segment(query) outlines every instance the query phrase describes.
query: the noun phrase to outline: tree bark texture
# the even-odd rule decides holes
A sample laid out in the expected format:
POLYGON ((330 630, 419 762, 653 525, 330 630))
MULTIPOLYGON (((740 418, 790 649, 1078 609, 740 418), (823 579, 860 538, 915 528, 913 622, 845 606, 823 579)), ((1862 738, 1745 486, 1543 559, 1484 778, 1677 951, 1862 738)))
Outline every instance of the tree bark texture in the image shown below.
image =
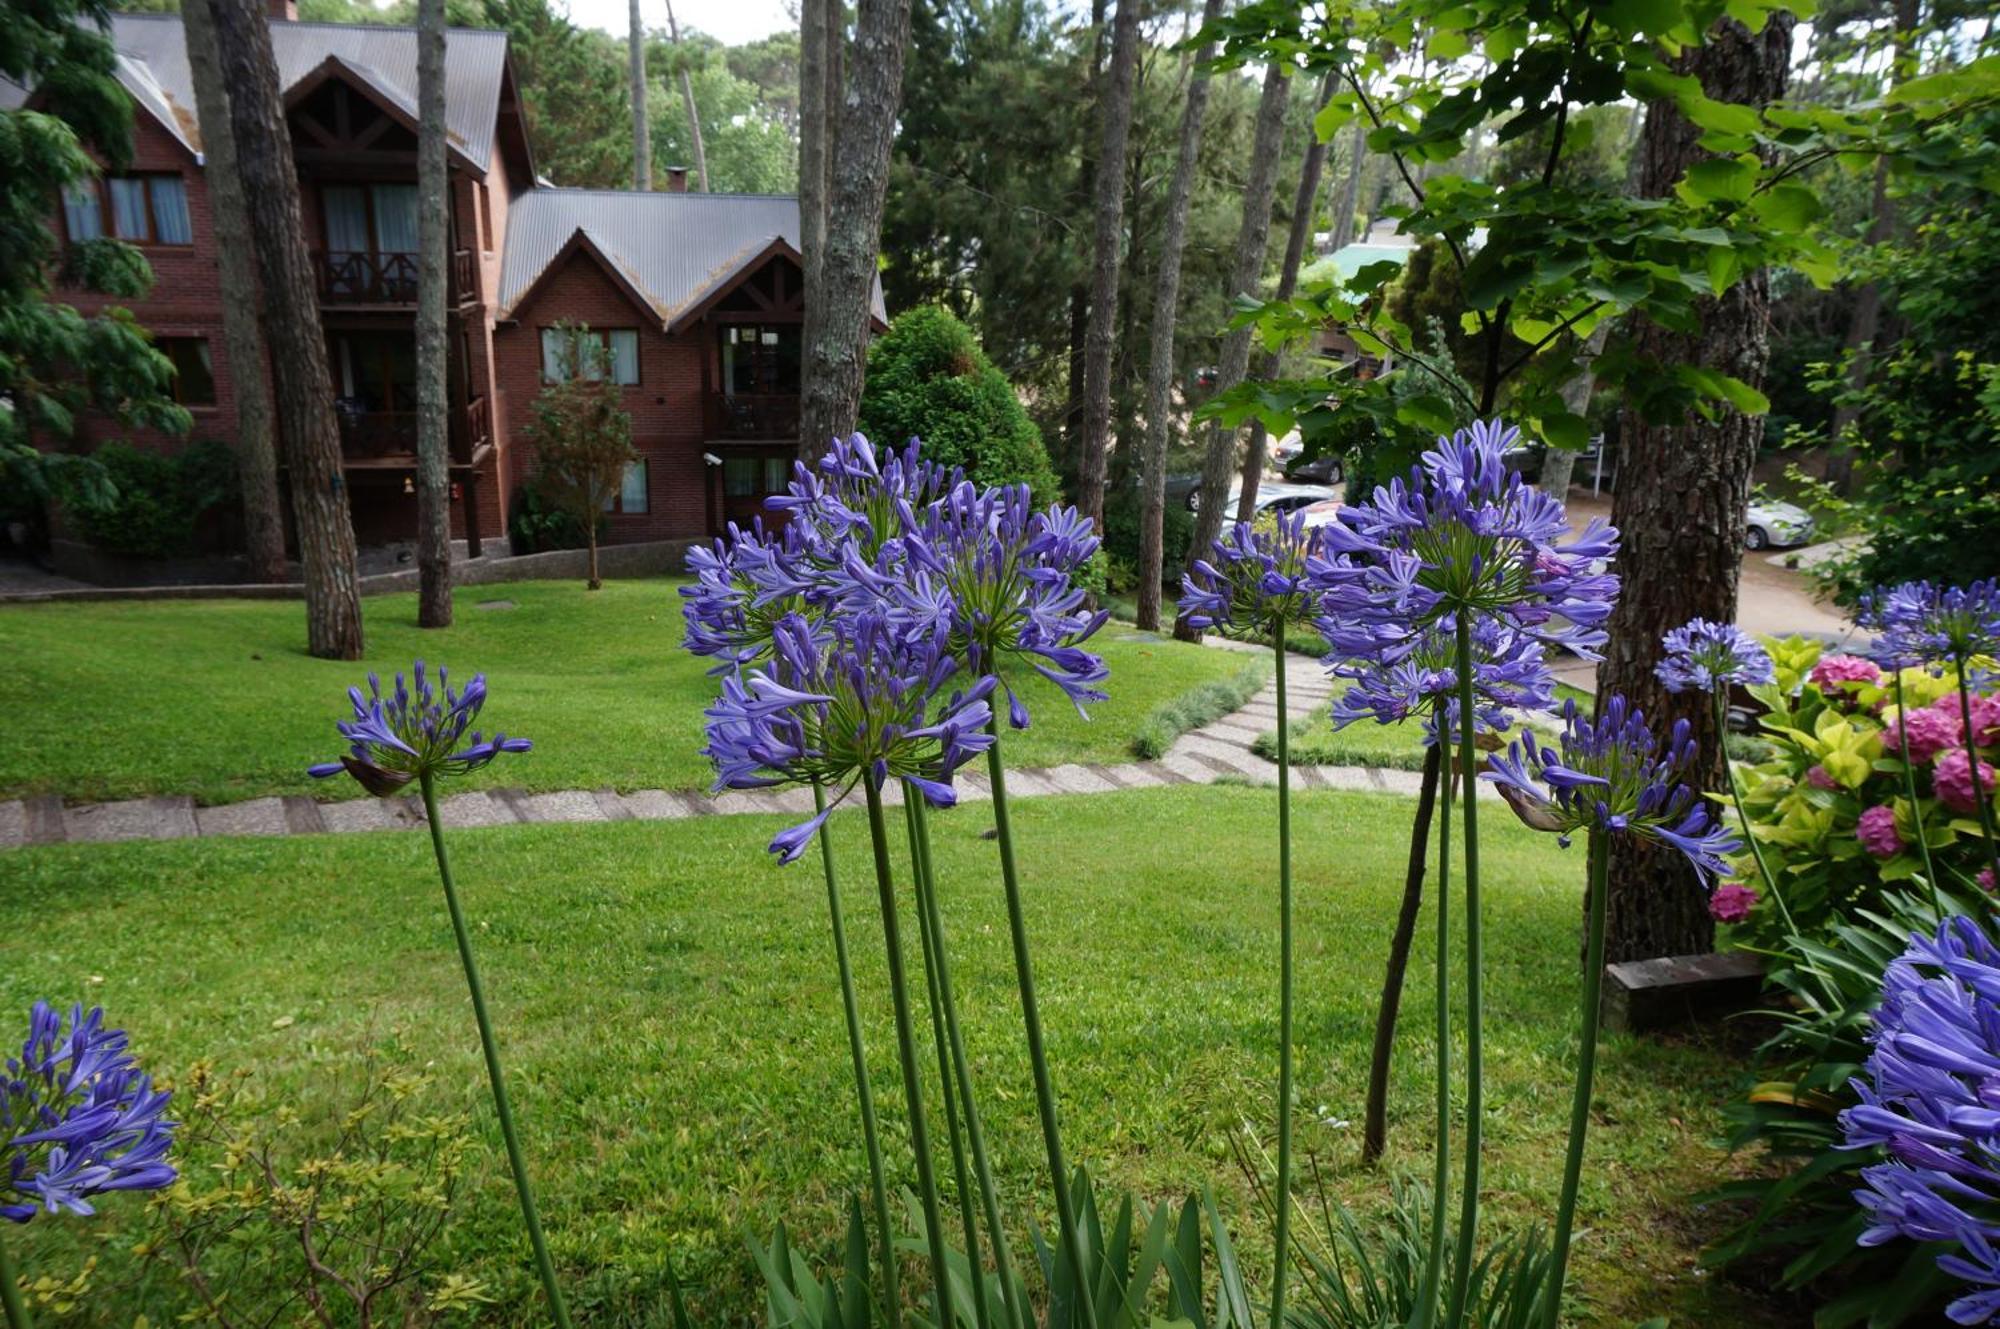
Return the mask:
POLYGON ((1355 239, 1355 220, 1360 198, 1362 181, 1367 162, 1365 120, 1357 115, 1350 132, 1349 154, 1340 200, 1333 220, 1331 247, 1335 253, 1355 239))
MULTIPOLYGON (((679 77, 686 114, 688 118, 699 191, 704 193, 711 192, 700 116, 689 69, 684 64, 679 73, 679 77)), ((666 5, 670 39, 678 54, 682 52, 677 20, 670 0, 666 5)))
POLYGON ((210 0, 185 0, 182 8, 187 52, 197 105, 218 253, 219 280, 223 298, 224 341, 237 409, 236 459, 243 507, 246 558, 251 582, 276 583, 289 580, 264 340, 259 315, 261 307, 242 186, 237 165, 227 89, 218 64, 210 0))
MULTIPOLYGON (((1599 323, 1578 349, 1576 374, 1562 386, 1560 395, 1565 410, 1577 416, 1586 415, 1595 382, 1594 361, 1602 351, 1615 320, 1607 319, 1599 323)), ((1567 449, 1550 447, 1545 452, 1538 484, 1540 489, 1560 503, 1566 503, 1578 453, 1567 449)))
POLYGON ((1407 860, 1405 889, 1391 941, 1374 1036, 1364 1114, 1362 1161, 1367 1166, 1379 1161, 1385 1149, 1387 1137, 1386 1107, 1396 1028, 1409 957, 1422 902, 1430 835, 1443 763, 1441 745, 1433 744, 1426 753, 1407 860))
POLYGON ((822 450, 830 439, 853 432, 865 374, 865 354, 887 176, 910 28, 910 0, 860 0, 835 143, 829 188, 819 298, 806 309, 802 437, 813 451, 822 450))
POLYGON ((264 7, 256 0, 211 0, 219 64, 228 89, 238 166, 260 281, 278 422, 288 464, 304 579, 310 654, 324 658, 357 659, 364 650, 353 531, 313 272, 303 238, 298 184, 264 7))
MULTIPOLYGON (((820 304, 819 278, 823 259, 828 169, 834 122, 827 110, 829 103, 829 44, 832 39, 827 22, 827 0, 802 0, 801 19, 799 158, 799 197, 802 264, 806 310, 810 311, 820 304)), ((816 459, 827 440, 813 438, 801 420, 800 457, 809 461, 816 459)))
MULTIPOLYGON (((1609 624, 1610 641, 1598 672, 1599 697, 1622 693, 1660 733, 1682 718, 1690 722, 1704 760, 1693 778, 1712 790, 1725 779, 1721 736, 1706 698, 1697 693, 1668 694, 1654 673, 1663 634, 1697 615, 1723 623, 1735 621, 1746 508, 1761 421, 1724 408, 1712 422, 1690 413, 1673 426, 1650 425, 1629 411, 1623 416, 1613 519, 1624 537, 1617 565, 1623 590, 1609 624)), ((1621 838, 1613 848, 1608 899, 1607 957, 1611 961, 1706 952, 1713 946, 1714 928, 1703 889, 1679 852, 1665 846, 1621 838)), ((1703 302, 1697 334, 1680 334, 1642 320, 1634 330, 1638 351, 1658 363, 1693 363, 1717 369, 1758 386, 1768 358, 1769 277, 1762 271, 1746 277, 1721 297, 1703 302)), ((1794 19, 1775 13, 1758 35, 1731 19, 1717 21, 1704 44, 1681 57, 1682 72, 1696 76, 1711 99, 1761 107, 1783 94, 1794 19)), ((1698 130, 1669 102, 1654 102, 1647 111, 1639 194, 1644 198, 1665 196, 1701 156, 1698 130)))
MULTIPOLYGON (((1272 204, 1283 140, 1288 96, 1288 79, 1279 63, 1268 66, 1257 113, 1249 175, 1245 188, 1244 207, 1230 279, 1229 299, 1255 292, 1263 271, 1272 204)), ((1200 501, 1187 565, 1206 555, 1221 530, 1228 479, 1233 469, 1237 432, 1213 421, 1210 426, 1199 491, 1200 501)), ((1245 328, 1229 331, 1224 340, 1217 377, 1217 394, 1226 393, 1243 381, 1249 363, 1251 330, 1245 328)), ((1201 635, 1181 617, 1176 621, 1175 636, 1193 641, 1201 635)))
POLYGON ((419 0, 417 20, 419 107, 418 180, 418 234, 419 264, 415 337, 416 376, 419 627, 449 628, 453 614, 449 472, 448 345, 446 324, 449 179, 446 147, 444 0, 419 0))
MULTIPOLYGON (((1151 325, 1141 464, 1141 523, 1137 623, 1143 630, 1158 631, 1162 597, 1166 450, 1171 427, 1171 394, 1180 286, 1195 173, 1209 93, 1208 63, 1215 57, 1216 43, 1208 42, 1195 55, 1183 110, 1176 161, 1159 240, 1154 316, 1151 325)), ((1206 0, 1202 20, 1204 28, 1222 14, 1223 0, 1206 0)))
POLYGON ((631 106, 633 121, 633 188, 641 193, 652 189, 652 163, 648 122, 646 62, 644 42, 645 36, 640 11, 640 0, 629 0, 628 54, 631 106))
POLYGON ((1111 405, 1111 376, 1120 274, 1127 150, 1131 124, 1135 67, 1139 50, 1139 0, 1119 0, 1114 20, 1111 61, 1105 77, 1099 81, 1100 142, 1096 174, 1093 263, 1085 353, 1082 439, 1078 457, 1077 507, 1102 530, 1111 405))
MULTIPOLYGON (((1309 141, 1303 158, 1288 237, 1274 298, 1287 300, 1295 291, 1304 253, 1313 231, 1317 198, 1326 159, 1327 145, 1309 128, 1309 141)), ((1252 520, 1266 457, 1266 428, 1261 420, 1253 422, 1243 464, 1241 492, 1235 520, 1252 520)), ((1259 357, 1255 375, 1260 380, 1276 379, 1281 364, 1277 352, 1267 352, 1259 357)), ((1314 110, 1324 106, 1335 87, 1335 74, 1330 71, 1324 75, 1314 110)))

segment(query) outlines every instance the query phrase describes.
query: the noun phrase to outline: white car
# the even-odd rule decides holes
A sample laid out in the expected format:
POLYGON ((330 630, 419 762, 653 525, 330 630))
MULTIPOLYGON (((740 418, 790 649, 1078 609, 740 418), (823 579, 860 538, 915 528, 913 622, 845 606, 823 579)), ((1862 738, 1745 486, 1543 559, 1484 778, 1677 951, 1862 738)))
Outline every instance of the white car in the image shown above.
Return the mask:
MULTIPOLYGON (((1288 513, 1296 509, 1338 498, 1338 490, 1326 485, 1305 485, 1263 481, 1257 488, 1256 509, 1258 513, 1273 511, 1288 513)), ((1233 518, 1241 498, 1241 481, 1232 485, 1224 509, 1227 518, 1233 518)), ((1200 507, 1200 492, 1198 487, 1187 496, 1189 510, 1198 511, 1200 507)))
POLYGON ((1793 547, 1811 542, 1815 531, 1814 523, 1809 513, 1791 503, 1754 497, 1748 508, 1745 538, 1745 546, 1752 550, 1793 547))

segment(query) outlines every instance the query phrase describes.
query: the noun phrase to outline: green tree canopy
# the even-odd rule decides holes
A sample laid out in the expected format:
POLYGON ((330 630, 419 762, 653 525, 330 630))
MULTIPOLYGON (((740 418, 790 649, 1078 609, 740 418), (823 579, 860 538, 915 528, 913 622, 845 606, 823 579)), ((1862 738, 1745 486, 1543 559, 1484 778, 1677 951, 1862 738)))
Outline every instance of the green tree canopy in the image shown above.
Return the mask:
POLYGON ((1027 483, 1039 502, 1054 502, 1060 490, 1040 434, 1004 375, 995 368, 968 327, 942 306, 924 306, 904 312, 870 348, 860 420, 860 430, 882 446, 899 446, 914 436, 923 439, 927 459, 962 468, 979 486, 1027 483))

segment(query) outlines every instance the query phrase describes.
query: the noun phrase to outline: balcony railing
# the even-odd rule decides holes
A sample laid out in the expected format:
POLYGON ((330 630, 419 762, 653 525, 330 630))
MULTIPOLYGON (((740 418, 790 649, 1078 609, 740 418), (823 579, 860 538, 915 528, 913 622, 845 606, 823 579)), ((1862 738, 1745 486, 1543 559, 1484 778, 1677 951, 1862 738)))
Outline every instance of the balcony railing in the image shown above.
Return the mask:
POLYGON ((458 305, 470 303, 476 298, 479 288, 476 278, 476 269, 474 255, 470 249, 458 249, 453 252, 451 274, 452 283, 451 303, 458 305))
POLYGON ((316 256, 319 281, 319 295, 323 304, 415 305, 417 297, 419 263, 416 254, 360 251, 327 251, 316 256))
MULTIPOLYGON (((344 458, 350 461, 414 462, 418 441, 418 414, 412 411, 372 411, 349 398, 336 401, 344 458)), ((483 394, 464 403, 450 422, 449 439, 450 462, 455 465, 469 464, 477 450, 491 441, 490 407, 483 394)))
POLYGON ((487 398, 483 395, 472 398, 466 405, 462 414, 462 430, 459 437, 453 441, 461 446, 454 448, 454 461, 469 461, 473 453, 490 441, 490 418, 487 398))
POLYGON ((795 393, 739 393, 710 397, 710 432, 713 437, 744 439, 786 439, 796 436, 799 427, 800 397, 795 393))

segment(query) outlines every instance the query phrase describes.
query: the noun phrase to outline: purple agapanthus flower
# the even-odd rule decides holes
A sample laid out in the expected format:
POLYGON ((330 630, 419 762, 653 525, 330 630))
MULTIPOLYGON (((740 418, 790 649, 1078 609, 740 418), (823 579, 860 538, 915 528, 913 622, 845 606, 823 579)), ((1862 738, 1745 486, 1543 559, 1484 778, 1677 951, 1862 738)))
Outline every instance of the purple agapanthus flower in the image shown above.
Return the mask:
POLYGON ((1196 561, 1191 572, 1184 575, 1180 609, 1192 627, 1261 635, 1274 631, 1281 624, 1287 627, 1306 626, 1318 619, 1320 598, 1307 566, 1317 549, 1319 527, 1307 528, 1302 511, 1256 523, 1236 522, 1215 541, 1207 558, 1196 561))
POLYGON ((1497 617, 1531 638, 1595 659, 1618 588, 1618 578, 1604 569, 1619 547, 1616 530, 1598 518, 1573 536, 1561 503, 1527 484, 1504 464, 1504 453, 1520 432, 1497 421, 1476 424, 1428 450, 1409 477, 1378 488, 1368 502, 1341 508, 1340 521, 1322 528, 1323 553, 1308 564, 1337 635, 1329 640, 1337 655, 1371 655, 1388 665, 1415 648, 1423 632, 1447 616, 1497 617))
POLYGON ((489 738, 473 727, 487 695, 484 674, 475 675, 460 692, 450 688, 446 669, 437 669, 434 684, 422 660, 415 662, 408 684, 399 672, 392 694, 383 696, 378 675, 369 674, 367 695, 356 686, 349 689, 354 719, 336 722, 336 728, 352 747, 340 760, 313 765, 307 772, 318 779, 349 772, 373 795, 387 797, 426 773, 437 776, 463 774, 485 765, 502 752, 519 753, 531 750, 532 742, 496 732, 489 738))
POLYGON ((1655 840, 1679 850, 1702 876, 1714 881, 1732 871, 1725 859, 1743 848, 1735 834, 1714 819, 1690 779, 1699 754, 1686 720, 1676 722, 1663 749, 1638 710, 1630 708, 1622 696, 1607 698, 1596 721, 1582 715, 1573 699, 1565 703, 1560 750, 1538 745, 1532 735, 1511 744, 1506 755, 1496 754, 1483 778, 1491 782, 1528 826, 1560 834, 1565 845, 1575 832, 1594 830, 1655 840))
POLYGON ((1670 693, 1692 690, 1712 693, 1736 684, 1757 685, 1775 682, 1775 667, 1765 648, 1735 624, 1717 623, 1698 617, 1667 633, 1663 641, 1665 655, 1654 671, 1670 693))
POLYGON ((692 654, 716 658, 715 672, 724 672, 761 658, 769 651, 773 626, 788 613, 812 611, 812 598, 794 566, 795 554, 786 547, 797 543, 796 539, 772 538, 758 518, 746 529, 731 522, 726 537, 718 537, 711 546, 693 546, 687 553, 687 567, 694 581, 680 587, 686 631, 682 645, 692 654))
POLYGON ((1862 596, 1857 621, 1865 629, 1878 634, 1876 650, 1891 668, 1948 661, 1962 665, 1974 655, 2000 655, 2000 580, 1984 579, 1963 587, 1941 587, 1929 582, 1909 582, 1887 588, 1876 588, 1862 596))
POLYGON ((1973 1286, 1946 1309, 1952 1322, 1983 1325, 2000 1319, 2000 950, 1974 919, 1961 915, 1946 919, 1933 937, 1918 933, 1885 972, 1882 1002, 1874 1017, 1873 1050, 1854 1088, 1863 1101, 1840 1116, 1847 1146, 1883 1148, 1887 1159, 1862 1171, 1865 1188, 1854 1195, 1870 1221, 1859 1242, 1874 1247, 1899 1237, 1954 1246, 1936 1259, 1940 1270, 1973 1286))
POLYGON ((0 1063, 0 1219, 25 1224, 41 1211, 92 1215, 91 1197, 104 1193, 159 1189, 174 1183, 178 1172, 166 1159, 176 1125, 163 1116, 171 1094, 156 1090, 129 1052, 125 1031, 104 1029, 102 1009, 73 1007, 67 1025, 47 1002, 37 1002, 32 1009, 28 1034, 19 1054, 0 1063))
POLYGON ((794 477, 784 493, 767 498, 766 507, 789 515, 788 530, 797 527, 795 551, 801 566, 836 574, 845 565, 850 546, 866 565, 877 565, 886 549, 894 562, 897 542, 917 524, 918 514, 947 495, 963 480, 962 471, 923 460, 919 439, 910 439, 903 449, 879 454, 871 441, 858 432, 845 439, 836 438, 817 464, 795 463, 794 477))
MULTIPOLYGON (((1327 657, 1330 673, 1352 684, 1333 704, 1330 714, 1336 729, 1364 719, 1393 724, 1417 714, 1427 717, 1426 742, 1435 742, 1438 703, 1450 703, 1458 696, 1456 621, 1447 619, 1426 629, 1409 652, 1390 664, 1369 655, 1327 657)), ((1540 643, 1500 619, 1477 620, 1473 630, 1475 721, 1485 732, 1502 733, 1512 724, 1511 712, 1548 710, 1554 703, 1554 681, 1540 643)), ((1456 706, 1447 704, 1447 711, 1455 715, 1456 706)))
POLYGON ((1099 685, 1109 674, 1100 656, 1081 648, 1109 619, 1109 610, 1092 610, 1076 580, 1101 544, 1093 525, 1071 506, 1034 511, 1026 484, 980 489, 961 479, 943 496, 912 517, 902 550, 912 574, 900 580, 884 577, 879 589, 895 613, 914 622, 939 615, 951 624, 947 648, 971 670, 995 676, 1007 698, 1011 726, 1026 729, 1031 718, 1015 684, 1023 665, 1057 686, 1083 714, 1085 704, 1106 699, 1099 685))
POLYGON ((819 625, 795 613, 776 624, 771 657, 764 665, 723 677, 721 696, 706 710, 707 754, 717 767, 717 790, 815 784, 833 791, 824 812, 775 836, 769 848, 786 864, 797 860, 835 806, 863 780, 878 790, 900 780, 936 806, 951 806, 957 798, 950 782, 957 767, 991 745, 989 699, 996 682, 990 674, 970 677, 963 688, 945 689, 960 678, 959 664, 946 648, 948 622, 913 625, 883 612, 836 616, 819 625))

